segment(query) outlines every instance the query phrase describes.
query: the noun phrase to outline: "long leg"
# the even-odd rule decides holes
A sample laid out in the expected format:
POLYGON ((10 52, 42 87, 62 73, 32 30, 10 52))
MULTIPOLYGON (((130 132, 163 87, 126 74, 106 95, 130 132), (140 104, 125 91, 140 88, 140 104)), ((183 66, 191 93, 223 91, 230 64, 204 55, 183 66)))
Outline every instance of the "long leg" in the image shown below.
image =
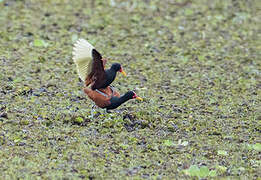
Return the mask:
POLYGON ((94 114, 95 110, 93 110, 97 107, 96 106, 93 102, 92 104, 91 111, 91 116, 89 117, 93 119, 94 118, 94 114))

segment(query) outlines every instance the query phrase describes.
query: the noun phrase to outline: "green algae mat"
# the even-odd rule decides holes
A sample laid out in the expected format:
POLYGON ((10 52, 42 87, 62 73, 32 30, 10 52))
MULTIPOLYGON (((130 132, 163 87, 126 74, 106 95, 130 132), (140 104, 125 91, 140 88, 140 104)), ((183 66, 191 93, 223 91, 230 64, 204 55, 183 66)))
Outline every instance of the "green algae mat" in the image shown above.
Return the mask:
POLYGON ((261 163, 261 42, 260 30, 261 18, 259 0, 246 1, 242 0, 196 0, 135 0, 131 1, 111 0, 81 0, 77 1, 63 0, 0 0, 0 170, 0 179, 220 179, 260 179, 261 163), (112 84, 122 94, 132 89, 145 100, 142 102, 131 100, 110 113, 106 113, 101 109, 95 108, 94 118, 91 117, 92 103, 83 92, 83 84, 79 79, 72 58, 72 46, 80 38, 88 39, 105 57, 110 59, 108 63, 120 62, 127 73, 128 77, 118 76, 112 84))

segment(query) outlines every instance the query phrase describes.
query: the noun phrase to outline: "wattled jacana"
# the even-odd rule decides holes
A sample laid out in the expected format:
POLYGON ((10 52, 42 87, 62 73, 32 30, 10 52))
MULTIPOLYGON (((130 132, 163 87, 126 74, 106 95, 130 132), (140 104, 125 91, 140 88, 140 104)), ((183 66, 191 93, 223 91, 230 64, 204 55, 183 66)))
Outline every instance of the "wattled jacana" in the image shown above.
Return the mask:
POLYGON ((125 77, 127 75, 126 74, 123 70, 122 66, 118 63, 113 63, 110 69, 106 69, 104 68, 107 61, 106 59, 103 59, 101 55, 90 43, 83 39, 79 39, 74 45, 73 52, 73 59, 77 67, 77 69, 80 79, 84 82, 85 82, 86 87, 90 85, 91 83, 91 89, 93 90, 103 88, 105 88, 111 84, 114 80, 116 76, 117 72, 121 72, 125 77))
POLYGON ((93 90, 89 88, 84 88, 84 91, 88 96, 91 100, 93 100, 98 107, 108 110, 114 109, 118 107, 122 104, 131 99, 137 99, 142 101, 143 99, 137 96, 135 92, 131 91, 129 91, 123 95, 121 97, 120 95, 115 89, 109 86, 107 88, 103 89, 99 89, 93 90))

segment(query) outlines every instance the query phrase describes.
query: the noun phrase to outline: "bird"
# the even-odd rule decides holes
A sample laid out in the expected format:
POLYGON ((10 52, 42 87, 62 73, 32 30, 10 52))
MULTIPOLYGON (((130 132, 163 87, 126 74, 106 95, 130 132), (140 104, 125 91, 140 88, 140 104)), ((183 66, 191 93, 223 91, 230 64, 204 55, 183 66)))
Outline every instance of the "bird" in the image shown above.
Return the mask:
POLYGON ((131 99, 136 99, 142 101, 143 101, 143 99, 137 95, 134 91, 129 91, 123 95, 121 96, 113 87, 109 86, 107 88, 101 89, 92 90, 91 88, 86 87, 85 86, 84 91, 93 102, 99 107, 105 109, 108 113, 108 110, 116 109, 118 107, 122 104, 131 99))
POLYGON ((127 75, 126 74, 121 65, 121 64, 117 63, 113 63, 110 68, 111 69, 105 69, 105 67, 107 60, 108 59, 102 58, 101 54, 86 40, 84 39, 80 39, 74 44, 73 53, 73 60, 76 65, 78 74, 80 78, 84 83, 85 81, 85 86, 88 87, 91 83, 91 88, 92 90, 99 89, 103 89, 108 87, 115 79, 117 72, 121 72, 125 77, 127 75))
POLYGON ((135 91, 129 91, 122 96, 112 87, 110 85, 114 80, 116 76, 117 72, 121 72, 125 77, 126 74, 123 70, 122 66, 118 63, 113 63, 110 69, 105 69, 105 64, 106 66, 107 59, 103 58, 99 52, 87 41, 83 39, 79 39, 74 45, 73 52, 73 60, 76 65, 77 72, 80 78, 85 84, 84 91, 87 95, 97 106, 101 108, 106 109, 106 111, 114 109, 118 107, 125 102, 131 99, 137 99, 142 101, 143 99, 136 95, 135 91), (90 89, 88 86, 91 84, 90 89))

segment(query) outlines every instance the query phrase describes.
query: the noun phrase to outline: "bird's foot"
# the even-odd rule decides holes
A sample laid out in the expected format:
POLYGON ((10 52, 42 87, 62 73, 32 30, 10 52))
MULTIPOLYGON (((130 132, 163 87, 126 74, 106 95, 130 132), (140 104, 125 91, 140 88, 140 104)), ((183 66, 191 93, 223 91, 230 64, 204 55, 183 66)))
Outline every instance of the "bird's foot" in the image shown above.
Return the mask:
POLYGON ((91 114, 90 114, 89 118, 93 119, 94 117, 94 112, 95 111, 91 110, 91 114))

